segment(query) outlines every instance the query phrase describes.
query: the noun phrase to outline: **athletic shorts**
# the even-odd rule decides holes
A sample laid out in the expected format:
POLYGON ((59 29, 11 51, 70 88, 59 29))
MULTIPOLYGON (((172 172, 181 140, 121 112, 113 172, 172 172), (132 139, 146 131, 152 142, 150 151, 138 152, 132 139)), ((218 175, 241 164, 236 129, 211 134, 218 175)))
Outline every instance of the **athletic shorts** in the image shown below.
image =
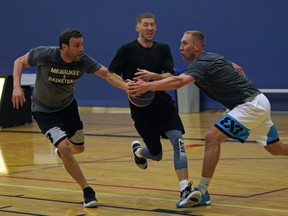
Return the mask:
POLYGON ((172 99, 167 93, 163 92, 156 92, 155 95, 156 95, 151 105, 144 107, 136 107, 130 103, 131 116, 134 121, 134 125, 137 131, 145 143, 150 152, 153 156, 157 155, 162 152, 162 148, 160 138, 167 138, 165 133, 170 130, 176 130, 181 131, 183 135, 185 132, 182 122, 175 107, 174 101, 172 99))
POLYGON ((78 106, 75 99, 69 106, 62 110, 55 112, 49 113, 37 112, 33 112, 33 116, 43 134, 53 143, 55 147, 63 140, 67 138, 75 145, 84 145, 84 139, 83 124, 81 120, 79 115, 78 106))
POLYGON ((239 105, 230 111, 217 122, 215 126, 230 138, 238 140, 243 143, 246 141, 249 136, 258 143, 264 146, 279 141, 279 137, 276 129, 271 119, 271 109, 269 101, 264 94, 259 94, 249 101, 239 105))

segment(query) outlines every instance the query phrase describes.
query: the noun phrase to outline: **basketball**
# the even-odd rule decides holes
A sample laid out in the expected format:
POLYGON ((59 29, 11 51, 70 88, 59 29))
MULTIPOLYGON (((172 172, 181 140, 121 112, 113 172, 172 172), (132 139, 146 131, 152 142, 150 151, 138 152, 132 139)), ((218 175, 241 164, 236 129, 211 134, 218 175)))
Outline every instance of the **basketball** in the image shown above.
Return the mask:
POLYGON ((138 107, 143 107, 147 106, 151 104, 154 98, 155 94, 153 91, 148 91, 143 94, 136 97, 132 97, 131 95, 128 95, 128 98, 130 102, 134 105, 138 107))

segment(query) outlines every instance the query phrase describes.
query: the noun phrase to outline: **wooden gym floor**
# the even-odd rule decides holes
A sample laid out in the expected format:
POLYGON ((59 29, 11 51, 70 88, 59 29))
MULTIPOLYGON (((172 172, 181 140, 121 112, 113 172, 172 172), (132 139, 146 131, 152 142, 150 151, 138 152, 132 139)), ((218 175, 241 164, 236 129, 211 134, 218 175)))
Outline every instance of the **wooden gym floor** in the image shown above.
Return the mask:
MULTIPOLYGON (((167 216, 184 215, 203 216, 249 215, 260 216, 275 215, 280 216, 288 215, 288 162, 287 157, 277 157, 269 155, 262 147, 250 140, 243 145, 232 140, 223 144, 221 157, 215 174, 209 188, 211 196, 212 206, 178 209, 174 205, 179 198, 179 185, 173 167, 173 153, 171 144, 167 140, 163 140, 164 159, 159 162, 149 161, 148 170, 140 170, 134 163, 130 148, 131 140, 140 139, 133 126, 128 109, 98 108, 81 108, 80 112, 83 120, 86 137, 86 151, 76 157, 90 185, 96 190, 100 207, 92 209, 85 209, 82 205, 82 191, 62 167, 61 161, 54 153, 54 147, 40 132, 34 121, 31 125, 26 125, 0 129, 0 215, 9 215, 90 216, 94 215, 109 216, 167 216)), ((180 114, 186 130, 185 139, 186 150, 189 160, 189 171, 190 179, 195 185, 198 183, 201 172, 205 133, 211 125, 222 116, 223 112, 216 112, 209 111, 191 114, 180 114)), ((288 143, 288 113, 273 113, 272 118, 278 130, 281 139, 288 143)))

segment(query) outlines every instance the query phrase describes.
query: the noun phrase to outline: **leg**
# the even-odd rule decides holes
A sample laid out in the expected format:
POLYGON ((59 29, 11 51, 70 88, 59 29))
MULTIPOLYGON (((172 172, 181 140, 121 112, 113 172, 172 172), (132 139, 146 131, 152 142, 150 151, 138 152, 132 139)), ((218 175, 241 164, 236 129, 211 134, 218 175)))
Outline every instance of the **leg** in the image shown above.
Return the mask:
POLYGON ((288 144, 286 144, 282 143, 280 140, 274 143, 269 144, 264 147, 270 154, 280 156, 288 156, 288 144))
MULTIPOLYGON (((155 146, 160 146, 160 152, 157 154, 158 151, 156 151, 156 153, 157 155, 152 155, 147 147, 142 147, 140 142, 136 140, 131 143, 132 152, 134 156, 134 161, 137 166, 142 169, 147 169, 148 166, 147 159, 151 159, 155 161, 160 161, 162 158, 162 148, 161 143, 158 145, 155 146)), ((152 143, 151 141, 150 143, 152 143)), ((156 141, 155 143, 157 143, 156 141)), ((159 141, 160 143, 160 140, 159 141)))
POLYGON ((83 189, 87 187, 88 187, 88 185, 81 170, 79 165, 74 158, 72 149, 75 149, 74 145, 66 138, 60 142, 57 146, 58 149, 61 155, 61 158, 63 162, 63 164, 66 170, 71 176, 80 186, 83 189))
POLYGON ((195 189, 196 191, 200 191, 202 195, 202 200, 197 204, 194 206, 200 206, 209 205, 211 204, 210 197, 210 196, 207 190, 211 179, 212 179, 214 173, 220 157, 221 145, 221 143, 228 139, 228 137, 218 129, 214 126, 210 128, 206 136, 205 143, 205 147, 204 158, 202 168, 202 176, 200 180, 200 181, 195 189))
POLYGON ((204 158, 202 168, 202 176, 208 178, 212 178, 213 175, 219 160, 221 147, 221 143, 228 139, 228 137, 218 129, 214 126, 208 131, 208 132, 206 136, 205 143, 205 147, 204 158))
POLYGON ((155 128, 155 123, 153 119, 150 119, 150 117, 146 117, 146 118, 137 121, 136 120, 134 125, 137 131, 143 140, 146 146, 140 148, 135 152, 138 157, 143 157, 146 159, 150 159, 156 161, 160 161, 162 158, 162 145, 160 141, 160 136, 158 131, 156 127, 155 128))
POLYGON ((182 190, 186 188, 188 185, 188 171, 187 166, 188 168, 188 163, 184 145, 183 141, 182 132, 177 130, 169 130, 167 133, 166 131, 166 135, 169 139, 173 147, 174 151, 174 168, 176 172, 179 182, 183 180, 187 180, 187 186, 186 184, 184 188, 181 188, 182 190))
POLYGON ((137 166, 142 169, 147 169, 148 166, 147 159, 150 159, 156 161, 160 161, 162 158, 162 146, 160 140, 160 136, 154 126, 153 119, 149 118, 149 116, 145 118, 144 119, 142 115, 141 118, 137 120, 134 117, 134 125, 137 131, 144 141, 146 145, 146 146, 142 147, 139 141, 133 141, 131 144, 132 151, 134 156, 134 161, 137 166))
POLYGON ((84 207, 96 207, 98 206, 98 202, 95 196, 95 192, 94 191, 88 184, 79 165, 75 159, 73 155, 74 153, 79 153, 83 151, 84 149, 84 145, 79 146, 75 147, 68 139, 69 138, 66 138, 60 142, 57 146, 58 150, 60 153, 62 161, 66 171, 70 174, 70 175, 79 185, 82 189, 84 194, 84 207), (74 152, 73 151, 74 148, 74 152))
POLYGON ((37 122, 43 134, 58 148, 57 150, 60 154, 63 164, 66 170, 70 175, 79 185, 82 189, 84 194, 84 207, 94 207, 98 206, 98 203, 95 194, 94 190, 89 186, 81 170, 79 165, 75 159, 73 155, 84 151, 84 141, 83 124, 80 118, 76 101, 74 100, 70 105, 63 110, 56 112, 51 113, 47 113, 37 112, 33 113, 34 118, 37 122))
POLYGON ((182 135, 182 131, 178 130, 170 130, 165 133, 165 134, 169 139, 173 147, 174 151, 174 168, 176 172, 179 181, 180 189, 180 199, 181 200, 176 203, 176 207, 181 208, 194 205, 201 201, 201 193, 198 191, 192 191, 191 188, 192 184, 188 182, 188 163, 186 154, 182 135))

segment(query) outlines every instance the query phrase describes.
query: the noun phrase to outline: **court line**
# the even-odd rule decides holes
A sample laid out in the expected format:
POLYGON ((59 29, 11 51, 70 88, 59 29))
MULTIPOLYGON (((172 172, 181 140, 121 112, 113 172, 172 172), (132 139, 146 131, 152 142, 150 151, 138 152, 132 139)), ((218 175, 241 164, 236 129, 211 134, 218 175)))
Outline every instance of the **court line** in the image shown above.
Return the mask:
MULTIPOLYGON (((175 215, 188 215, 197 216, 194 214, 192 214, 192 212, 187 210, 183 210, 163 209, 146 209, 130 207, 118 206, 109 205, 105 204, 99 204, 99 207, 110 208, 126 210, 133 211, 152 212, 155 213, 167 213, 175 215)), ((20 195, 8 195, 0 194, 0 196, 13 198, 17 198, 33 200, 41 201, 56 202, 65 203, 69 204, 82 205, 82 202, 78 202, 59 200, 51 199, 32 197, 26 196, 22 194, 20 195)), ((37 188, 37 190, 42 189, 40 190, 50 189, 48 188, 43 189, 45 188, 34 187, 35 189, 37 188)), ((131 197, 136 198, 140 198, 142 197, 136 196, 129 196, 131 197)), ((111 195, 115 197, 115 194, 109 194, 111 195)), ((12 212, 10 211, 4 210, 6 211, 4 212, 12 212)), ((142 199, 148 199, 147 197, 146 197, 142 199)), ((68 190, 66 191, 70 192, 72 191, 68 190)), ((165 200, 163 199, 157 199, 160 200, 165 200)), ((153 199, 154 198, 149 198, 149 199, 153 199)), ((1 213, 1 208, 0 211, 1 213)))
MULTIPOLYGON (((85 136, 105 137, 109 137, 124 138, 141 138, 140 136, 124 135, 123 135, 117 134, 119 135, 113 134, 98 134, 92 133, 94 134, 88 133, 84 133, 85 136)), ((0 129, 0 133, 10 132, 11 133, 27 133, 42 134, 41 132, 37 131, 25 131, 9 130, 1 131, 0 129)), ((205 141, 205 138, 190 138, 186 137, 188 138, 183 138, 183 140, 203 141, 205 141)), ((238 140, 234 140, 230 139, 224 142, 235 142, 239 143, 239 141, 238 140)), ((245 143, 256 143, 255 141, 251 140, 246 140, 245 143)))
POLYGON ((246 209, 255 210, 268 211, 279 212, 288 213, 288 208, 287 210, 285 209, 276 209, 266 208, 252 207, 246 206, 242 206, 236 205, 238 206, 232 205, 218 204, 214 204, 213 202, 213 206, 219 206, 224 207, 237 208, 246 209))
MULTIPOLYGON (((159 191, 175 193, 179 193, 179 191, 175 190, 161 189, 157 188, 139 187, 134 186, 116 185, 115 184, 111 185, 105 184, 93 183, 89 183, 90 185, 106 187, 118 188, 129 189, 147 190, 150 191, 159 191)), ((261 193, 246 195, 237 195, 221 194, 211 193, 211 195, 226 197, 245 198, 249 198, 256 197, 268 194, 270 194, 283 191, 288 190, 288 188, 282 188, 278 189, 267 191, 261 193)), ((59 183, 72 184, 76 184, 76 182, 69 181, 53 180, 37 178, 20 177, 14 176, 0 176, 2 178, 10 178, 27 180, 38 181, 50 182, 59 183)), ((1 186, 1 182, 0 184, 1 186)))
MULTIPOLYGON (((167 211, 171 213, 169 214, 184 214, 190 213, 186 211, 185 212, 173 210, 161 209, 153 209, 151 210, 135 208, 117 206, 113 206, 104 204, 99 204, 99 207, 115 208, 131 210, 154 212, 164 213, 167 211)), ((257 210, 275 212, 279 212, 288 213, 288 209, 280 209, 262 208, 250 206, 233 205, 217 204, 214 203, 210 206, 218 206, 222 207, 239 208, 244 209, 257 210)), ((74 190, 63 189, 55 188, 47 188, 31 186, 18 185, 4 184, 0 184, 1 186, 16 187, 41 190, 59 191, 78 193, 82 193, 82 192, 74 190)), ((49 199, 41 198, 30 197, 22 195, 10 195, 0 194, 0 196, 6 197, 32 199, 52 202, 57 202, 75 204, 81 204, 81 202, 77 202, 58 200, 49 199)), ((138 196, 119 194, 104 193, 96 193, 99 194, 114 197, 119 197, 138 198, 142 199, 159 200, 175 202, 175 201, 176 200, 151 197, 145 197, 137 195, 138 196)), ((196 207, 198 208, 196 209, 200 208, 202 207, 196 207)), ((192 208, 190 209, 194 209, 196 208, 192 208)))
POLYGON ((49 216, 47 215, 46 215, 35 213, 22 212, 16 211, 4 210, 0 209, 0 212, 10 213, 19 215, 23 215, 38 216, 49 216))

